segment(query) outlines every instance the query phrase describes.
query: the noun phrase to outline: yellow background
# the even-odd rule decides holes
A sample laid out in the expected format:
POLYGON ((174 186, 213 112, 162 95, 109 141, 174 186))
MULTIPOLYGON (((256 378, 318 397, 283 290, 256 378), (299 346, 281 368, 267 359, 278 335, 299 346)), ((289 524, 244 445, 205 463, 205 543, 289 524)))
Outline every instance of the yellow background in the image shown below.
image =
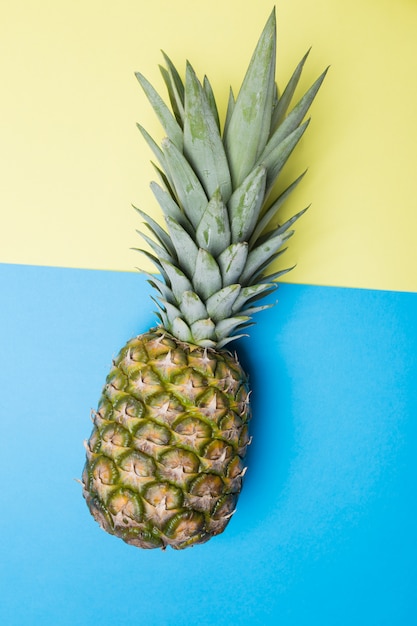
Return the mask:
MULTIPOLYGON (((136 69, 145 74, 158 89, 163 89, 158 67, 161 47, 182 67, 187 56, 199 74, 207 73, 223 106, 231 83, 237 90, 259 34, 273 6, 268 0, 242 4, 241 0, 154 0, 148 3, 137 0, 100 1, 96 0, 0 0, 0 172, 0 262, 132 271, 143 259, 129 248, 141 243, 134 230, 141 224, 130 203, 156 215, 159 211, 148 186, 154 176, 149 151, 134 125, 138 120, 157 138, 163 137, 155 117, 133 74, 136 69)), ((312 122, 283 177, 283 184, 308 167, 309 173, 286 207, 287 216, 312 202, 312 208, 300 222, 285 263, 299 265, 287 278, 289 282, 417 291, 417 0, 282 0, 277 3, 278 33, 278 81, 282 86, 305 51, 313 45, 299 91, 305 90, 328 63, 332 67, 312 108, 312 122)))

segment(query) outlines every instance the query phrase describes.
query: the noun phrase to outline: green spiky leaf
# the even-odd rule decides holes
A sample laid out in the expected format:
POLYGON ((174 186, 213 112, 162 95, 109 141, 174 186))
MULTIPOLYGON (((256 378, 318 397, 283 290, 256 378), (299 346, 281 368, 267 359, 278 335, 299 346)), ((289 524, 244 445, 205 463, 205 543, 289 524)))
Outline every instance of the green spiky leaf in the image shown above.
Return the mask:
POLYGON ((163 259, 171 263, 175 263, 175 259, 165 248, 161 246, 154 240, 141 231, 137 230, 138 233, 141 237, 144 240, 157 256, 158 259, 163 259))
POLYGON ((193 226, 196 228, 207 205, 208 200, 204 190, 196 174, 185 157, 169 139, 164 139, 162 144, 168 168, 179 202, 193 226))
POLYGON ((140 72, 136 72, 136 77, 142 87, 152 106, 169 139, 173 142, 181 152, 183 148, 183 135, 182 130, 177 121, 163 100, 154 88, 144 76, 140 72))
POLYGON ((257 162, 266 145, 270 132, 275 80, 276 36, 276 25, 275 10, 270 16, 260 37, 252 57, 227 126, 225 137, 225 144, 230 166, 234 188, 238 187, 243 181, 257 162))
POLYGON ((230 317, 217 323, 215 328, 218 339, 223 339, 230 336, 236 329, 242 326, 251 319, 249 316, 238 316, 236 317, 230 317))
POLYGON ((196 231, 196 240, 199 246, 206 249, 216 258, 230 243, 231 237, 229 222, 228 211, 221 197, 219 190, 217 190, 206 207, 196 231))
POLYGON ((215 259, 207 250, 200 248, 197 257, 194 274, 193 273, 192 281, 198 293, 205 301, 216 292, 222 288, 222 281, 220 269, 215 259))
POLYGON ((175 88, 177 94, 182 105, 184 105, 184 85, 179 73, 168 55, 162 50, 162 54, 166 63, 169 73, 172 78, 172 83, 175 88))
POLYGON ((234 243, 227 247, 219 256, 217 260, 221 271, 222 281, 223 285, 226 286, 239 282, 240 277, 245 267, 248 254, 248 245, 245 241, 241 243, 234 243))
POLYGON ((271 291, 275 290, 277 286, 272 283, 265 283, 260 285, 251 285, 251 286, 242 288, 232 307, 232 313, 237 314, 249 303, 251 303, 255 300, 263 296, 266 292, 270 293, 271 291))
POLYGON ((253 232, 249 242, 250 247, 252 248, 266 227, 268 227, 270 223, 275 217, 277 213, 285 201, 303 178, 306 172, 304 172, 285 189, 265 212, 259 220, 253 232))
POLYGON ((186 323, 181 317, 177 317, 170 323, 170 329, 173 334, 181 341, 190 343, 194 343, 193 336, 189 326, 186 323))
POLYGON ((191 65, 187 62, 186 79, 185 102, 184 139, 184 153, 202 182, 209 199, 218 188, 223 199, 226 203, 231 194, 231 182, 228 163, 220 135, 218 124, 204 90, 197 78, 191 65))
POLYGON ((189 234, 183 229, 181 225, 171 218, 167 216, 166 221, 170 236, 176 251, 178 259, 181 259, 181 264, 188 276, 192 276, 194 271, 198 253, 198 249, 195 243, 189 234))
POLYGON ((323 81, 327 72, 327 70, 319 76, 319 77, 301 99, 298 103, 291 111, 285 119, 277 128, 269 140, 264 150, 264 154, 267 154, 271 152, 300 125, 311 105, 323 81))
POLYGON ((150 185, 151 189, 155 196, 164 214, 165 218, 170 218, 178 223, 189 233, 193 230, 190 222, 184 213, 169 193, 164 190, 156 183, 152 182, 150 185))
POLYGON ((232 234, 232 239, 234 243, 247 241, 253 230, 257 222, 260 211, 264 201, 267 172, 267 170, 263 165, 259 165, 250 173, 239 187, 233 193, 228 204, 232 234))
POLYGON ((182 313, 181 310, 170 302, 165 300, 162 298, 158 298, 158 301, 154 300, 161 310, 162 306, 162 311, 166 314, 167 318, 172 321, 178 317, 182 317, 182 313))
POLYGON ((148 145, 156 157, 161 166, 166 170, 166 164, 163 152, 158 145, 149 134, 144 127, 137 123, 136 125, 148 145))
POLYGON ((210 318, 217 322, 230 316, 232 312, 234 304, 240 292, 241 288, 239 284, 234 284, 228 286, 213 294, 206 302, 206 308, 210 318))
POLYGON ((165 230, 152 218, 141 210, 136 207, 134 207, 137 212, 144 220, 147 226, 154 236, 160 242, 171 257, 175 257, 175 249, 172 244, 172 241, 165 230))
POLYGON ((179 94, 177 85, 171 71, 160 65, 161 74, 165 83, 173 112, 176 120, 182 129, 183 127, 184 117, 184 113, 183 100, 179 94))
POLYGON ((266 196, 269 193, 273 186, 292 152, 304 133, 310 121, 308 120, 297 128, 280 143, 269 153, 265 152, 259 160, 259 163, 265 165, 268 171, 267 175, 266 196))
POLYGON ((263 266, 264 263, 269 263, 274 254, 280 249, 288 237, 284 235, 278 235, 272 239, 258 246, 249 252, 246 265, 240 279, 240 282, 245 285, 249 282, 251 278, 259 268, 263 266))
POLYGON ((295 230, 289 231, 290 227, 301 217, 305 214, 309 207, 305 208, 293 216, 284 223, 280 225, 266 233, 261 237, 258 240, 257 244, 259 245, 279 235, 286 233, 290 236, 295 230))
POLYGON ((167 277, 169 281, 170 287, 175 298, 177 302, 181 301, 183 293, 186 291, 193 291, 193 286, 189 279, 185 275, 180 269, 173 264, 162 259, 161 264, 167 277))
POLYGON ((235 105, 235 99, 233 91, 231 87, 230 86, 229 92, 229 96, 228 101, 225 121, 224 126, 223 136, 226 137, 228 133, 228 128, 231 120, 235 105))
POLYGON ((165 300, 173 304, 174 302, 174 298, 173 294, 171 290, 165 282, 160 280, 153 274, 151 274, 146 272, 142 272, 148 278, 147 282, 152 286, 152 288, 159 292, 160 296, 165 300))
POLYGON ((204 318, 208 318, 208 313, 206 307, 200 298, 195 292, 189 291, 185 291, 182 296, 181 300, 180 305, 181 310, 187 322, 191 325, 195 322, 204 318))
POLYGON ((212 113, 213 118, 215 121, 220 134, 220 122, 219 113, 217 107, 217 105, 212 87, 210 82, 207 76, 204 76, 203 83, 203 88, 209 105, 212 113))
MULTIPOLYGON (((195 341, 200 342, 203 340, 211 340, 215 339, 215 326, 213 322, 209 319, 202 319, 193 323, 190 328, 195 341)), ((205 345, 212 345, 212 341, 209 341, 209 344, 206 343, 205 345)))
POLYGON ((308 50, 295 69, 281 96, 277 98, 277 102, 273 112, 271 125, 273 130, 282 122, 286 114, 300 79, 305 62, 311 50, 308 50))

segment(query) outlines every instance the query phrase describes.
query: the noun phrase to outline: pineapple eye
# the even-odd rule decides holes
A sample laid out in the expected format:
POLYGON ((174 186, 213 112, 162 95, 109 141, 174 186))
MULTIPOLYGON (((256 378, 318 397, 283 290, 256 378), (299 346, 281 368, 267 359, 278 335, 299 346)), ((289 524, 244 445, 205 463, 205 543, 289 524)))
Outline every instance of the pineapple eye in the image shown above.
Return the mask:
POLYGON ((233 448, 222 440, 216 440, 216 439, 212 441, 205 447, 203 455, 205 459, 218 463, 224 464, 230 459, 233 453, 233 448))
POLYGON ((120 370, 115 368, 110 373, 107 379, 107 383, 106 387, 107 393, 110 396, 114 395, 116 392, 124 390, 127 384, 127 378, 120 370))
POLYGON ((180 547, 186 547, 195 543, 200 543, 204 538, 206 534, 205 529, 205 522, 204 515, 201 513, 193 511, 185 511, 174 516, 168 523, 165 528, 165 533, 167 537, 175 540, 180 547))
POLYGON ((115 525, 128 526, 142 521, 143 513, 143 506, 139 497, 131 490, 124 488, 120 488, 113 493, 109 499, 108 508, 113 517, 113 522, 115 525))
POLYGON ((200 441, 205 441, 211 437, 212 429, 207 423, 196 417, 190 416, 186 416, 176 421, 173 425, 173 430, 186 442, 196 445, 200 441))
MULTIPOLYGON (((129 476, 134 480, 150 477, 154 475, 155 471, 155 461, 147 455, 139 451, 128 452, 118 463, 121 472, 129 476)), ((136 483, 141 484, 140 481, 136 483)))
POLYGON ((128 431, 119 424, 115 423, 107 426, 101 431, 102 446, 103 448, 103 444, 109 447, 120 448, 126 448, 130 443, 131 437, 128 431))
POLYGON ((191 451, 180 448, 172 448, 163 453, 159 458, 158 474, 164 479, 170 480, 175 484, 184 487, 187 485, 191 477, 195 476, 198 471, 200 463, 198 457, 191 451))
POLYGON ((150 420, 146 420, 141 423, 137 429, 135 433, 135 440, 144 440, 152 444, 159 446, 164 446, 170 443, 171 435, 169 429, 159 424, 150 420))
POLYGON ((170 511, 175 510, 182 506, 183 500, 183 493, 178 487, 166 482, 153 482, 144 489, 143 496, 148 503, 155 507, 159 507, 162 503, 165 510, 170 511))

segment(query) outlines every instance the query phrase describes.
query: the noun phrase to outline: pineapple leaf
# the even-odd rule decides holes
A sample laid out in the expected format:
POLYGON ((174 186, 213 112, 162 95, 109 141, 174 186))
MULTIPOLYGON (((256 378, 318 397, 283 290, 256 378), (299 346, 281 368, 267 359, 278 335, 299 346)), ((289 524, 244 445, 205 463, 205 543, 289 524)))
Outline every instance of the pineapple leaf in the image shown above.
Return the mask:
POLYGON ((170 73, 165 67, 159 66, 160 71, 166 86, 172 109, 176 120, 181 128, 183 128, 184 112, 183 103, 180 98, 176 88, 175 82, 174 82, 170 73))
POLYGON ((165 218, 171 218, 179 224, 189 233, 192 231, 192 226, 184 213, 173 199, 170 194, 165 191, 156 183, 152 182, 150 185, 151 189, 155 196, 164 214, 165 218))
POLYGON ((167 227, 177 254, 177 258, 181 260, 181 265, 189 276, 192 276, 194 271, 198 252, 198 248, 188 233, 175 220, 170 217, 166 218, 167 227))
POLYGON ((309 209, 310 205, 300 211, 289 219, 284 223, 281 225, 274 231, 275 235, 279 235, 282 234, 288 230, 295 222, 296 221, 305 214, 308 209, 309 209))
POLYGON ((187 62, 185 97, 184 144, 184 153, 202 182, 209 199, 218 188, 223 199, 227 202, 231 194, 231 182, 228 163, 219 131, 217 122, 213 114, 212 109, 204 91, 191 65, 187 62))
POLYGON ((231 237, 228 213, 225 205, 222 200, 219 190, 217 190, 207 205, 196 231, 196 240, 199 246, 206 249, 216 258, 230 243, 231 237))
MULTIPOLYGON (((250 285, 263 284, 268 279, 265 275, 265 271, 269 268, 273 261, 274 261, 287 251, 287 246, 286 248, 282 248, 273 254, 272 254, 270 258, 260 265, 252 276, 250 280, 250 285)), ((284 241, 288 238, 284 236, 284 241)))
POLYGON ((227 108, 223 134, 224 138, 227 135, 229 123, 232 116, 235 105, 235 99, 232 88, 230 87, 229 91, 229 95, 227 108))
POLYGON ((250 316, 236 316, 238 317, 233 317, 222 320, 217 323, 215 329, 217 338, 220 340, 230 336, 233 331, 245 324, 250 320, 250 316))
MULTIPOLYGON (((213 322, 209 319, 201 319, 190 325, 191 330, 194 340, 199 342, 206 339, 210 340, 215 339, 215 326, 213 322)), ((212 344, 211 340, 209 344, 212 344)))
MULTIPOLYGON (((172 199, 176 202, 176 197, 175 192, 173 188, 173 184, 169 181, 167 176, 163 170, 157 165, 152 161, 151 162, 151 163, 155 170, 164 189, 168 192, 172 199)), ((151 185, 153 184, 151 181, 151 185)))
POLYGON ((276 25, 275 10, 273 10, 258 41, 240 90, 225 135, 225 144, 230 166, 234 188, 240 185, 257 162, 266 145, 269 136, 275 84, 276 32, 276 25))
POLYGON ((240 293, 233 305, 232 312, 234 314, 238 314, 243 308, 246 304, 251 303, 256 300, 263 297, 267 293, 271 292, 275 290, 277 286, 272 283, 266 283, 258 285, 252 285, 241 289, 240 293))
POLYGON ((210 318, 217 322, 230 316, 232 312, 232 308, 241 289, 240 284, 234 284, 228 286, 213 294, 206 302, 207 311, 210 318))
POLYGON ((245 334, 233 335, 229 337, 225 337, 225 338, 217 342, 216 345, 217 349, 221 349, 226 345, 231 342, 235 341, 241 338, 250 336, 246 332, 245 334))
POLYGON ((267 210, 262 217, 258 222, 255 229, 249 242, 250 247, 252 248, 266 227, 268 226, 292 191, 293 191, 304 176, 306 172, 305 171, 279 195, 279 196, 267 210))
POLYGON ((283 232, 280 227, 276 227, 278 228, 273 230, 266 233, 261 237, 257 243, 258 246, 265 244, 272 240, 276 237, 281 235, 286 237, 284 239, 289 239, 295 232, 295 230, 289 230, 286 227, 283 232))
POLYGON ((284 166, 290 155, 301 138, 309 123, 309 119, 297 128, 280 143, 269 153, 262 156, 259 162, 265 165, 268 169, 266 190, 266 196, 267 196, 284 166))
POLYGON ((255 168, 246 178, 240 186, 233 193, 229 201, 228 206, 232 231, 232 240, 234 243, 246 241, 252 233, 259 216, 264 199, 267 171, 263 164, 255 168))
POLYGON ((192 325, 195 322, 204 318, 207 318, 208 316, 207 310, 204 304, 196 293, 191 291, 184 291, 181 301, 180 306, 182 313, 188 324, 192 325))
POLYGON ((248 245, 246 242, 232 244, 223 251, 219 256, 217 260, 221 271, 223 285, 227 286, 238 282, 245 266, 248 254, 248 245))
POLYGON ((179 103, 183 109, 184 105, 184 85, 179 73, 169 57, 164 51, 161 51, 165 61, 168 68, 169 73, 172 79, 172 85, 178 97, 179 103))
POLYGON ((159 292, 163 299, 171 303, 171 305, 174 301, 174 297, 171 290, 166 283, 160 280, 154 275, 146 272, 141 272, 147 277, 147 281, 151 286, 154 289, 159 292))
POLYGON ((152 233, 163 246, 168 253, 173 257, 175 256, 175 250, 173 246, 170 238, 164 229, 162 229, 160 225, 148 215, 144 212, 137 208, 138 207, 133 206, 133 207, 145 221, 146 225, 152 233))
POLYGON ((293 270, 296 266, 295 265, 288 268, 283 269, 268 275, 262 277, 262 283, 265 282, 272 282, 284 275, 293 270))
POLYGON ((326 75, 327 71, 326 69, 313 84, 292 110, 281 124, 277 128, 269 140, 266 146, 263 154, 268 154, 296 129, 303 120, 315 97, 326 75))
POLYGON ((156 114, 167 135, 181 152, 183 148, 183 134, 182 130, 174 116, 158 93, 145 77, 139 72, 135 73, 137 79, 142 87, 156 114))
POLYGON ((218 110, 217 105, 212 87, 210 82, 207 76, 204 76, 203 83, 203 88, 209 105, 212 112, 213 118, 215 121, 220 134, 220 122, 218 110))
POLYGON ((189 343, 193 343, 193 339, 191 331, 189 327, 184 320, 180 317, 175 317, 177 318, 173 319, 170 325, 172 334, 180 340, 189 343))
POLYGON ((153 255, 148 251, 141 248, 133 247, 131 249, 136 251, 142 254, 147 257, 147 259, 151 261, 159 271, 163 274, 165 279, 165 277, 164 270, 161 262, 158 258, 153 255))
POLYGON ((137 123, 136 125, 148 145, 152 151, 163 168, 166 170, 166 165, 164 155, 161 149, 149 134, 144 127, 137 123))
POLYGON ((176 302, 181 302, 182 296, 185 291, 193 291, 193 287, 191 283, 184 273, 181 270, 171 263, 161 258, 160 264, 162 267, 169 282, 170 289, 174 295, 176 302))
POLYGON ((220 269, 215 259, 207 250, 200 248, 197 257, 192 281, 198 294, 206 301, 211 296, 222 288, 222 279, 220 269))
POLYGON ((162 143, 169 170, 179 202, 193 226, 196 228, 207 205, 208 200, 204 190, 198 178, 187 160, 184 156, 169 139, 165 138, 162 143))
POLYGON ((292 75, 281 96, 277 98, 277 103, 274 109, 272 119, 272 129, 274 129, 281 123, 285 116, 292 99, 297 86, 306 60, 311 50, 310 48, 298 64, 292 75))
POLYGON ((150 296, 151 300, 156 304, 157 309, 156 313, 161 321, 164 317, 167 321, 168 319, 168 315, 167 317, 166 312, 163 306, 158 300, 156 297, 150 296))
POLYGON ((279 235, 258 246, 249 252, 246 265, 240 279, 241 284, 248 284, 256 271, 262 267, 265 263, 269 265, 274 254, 280 249, 282 245, 288 237, 284 235, 279 235))
MULTIPOLYGON (((273 102, 273 112, 272 117, 273 117, 274 112, 278 102, 279 96, 280 98, 279 91, 279 90, 277 82, 276 81, 274 85, 273 102)), ((272 128, 272 123, 271 125, 271 130, 272 128)))
POLYGON ((251 317, 255 314, 273 307, 275 303, 270 303, 272 304, 267 304, 259 306, 246 308, 242 310, 245 314, 251 317))
POLYGON ((164 311, 168 318, 168 319, 173 321, 175 318, 183 316, 180 309, 171 303, 166 300, 162 298, 157 298, 159 300, 153 299, 156 304, 160 303, 160 311, 162 306, 163 313, 164 311))
POLYGON ((166 329, 170 329, 170 323, 166 314, 162 309, 158 307, 158 310, 154 312, 159 320, 162 327, 166 329))
POLYGON ((163 259, 168 261, 172 263, 176 261, 171 255, 166 249, 162 247, 151 238, 146 235, 141 231, 137 230, 137 232, 148 245, 152 249, 159 259, 163 259))

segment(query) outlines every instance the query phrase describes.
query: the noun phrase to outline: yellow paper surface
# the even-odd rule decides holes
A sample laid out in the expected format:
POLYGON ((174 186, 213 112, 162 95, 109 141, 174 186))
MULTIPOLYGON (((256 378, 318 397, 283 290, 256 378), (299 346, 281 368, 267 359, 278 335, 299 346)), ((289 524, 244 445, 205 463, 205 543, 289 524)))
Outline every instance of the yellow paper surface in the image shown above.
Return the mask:
MULTIPOLYGON (((265 0, 249 3, 233 0, 203 2, 199 0, 154 0, 148 3, 131 0, 112 2, 93 0, 18 0, 0 5, 0 158, 1 174, 0 197, 0 262, 131 271, 145 261, 131 248, 142 244, 134 229, 140 228, 140 219, 131 207, 132 203, 157 217, 160 212, 148 186, 155 173, 149 161, 153 157, 134 125, 138 120, 159 140, 163 133, 133 73, 140 69, 161 92, 164 88, 157 65, 162 62, 161 47, 182 68, 187 57, 201 77, 206 72, 224 110, 230 84, 237 90, 258 37, 274 4, 265 0)), ((278 35, 278 82, 283 86, 306 49, 313 46, 299 89, 299 96, 329 63, 332 67, 311 109, 312 123, 282 176, 282 186, 308 167, 308 174, 285 207, 283 219, 312 202, 311 208, 299 223, 285 258, 285 265, 298 264, 287 280, 303 283, 417 291, 417 207, 415 185, 417 165, 417 2, 413 0, 314 0, 283 0, 277 3, 278 35)))

